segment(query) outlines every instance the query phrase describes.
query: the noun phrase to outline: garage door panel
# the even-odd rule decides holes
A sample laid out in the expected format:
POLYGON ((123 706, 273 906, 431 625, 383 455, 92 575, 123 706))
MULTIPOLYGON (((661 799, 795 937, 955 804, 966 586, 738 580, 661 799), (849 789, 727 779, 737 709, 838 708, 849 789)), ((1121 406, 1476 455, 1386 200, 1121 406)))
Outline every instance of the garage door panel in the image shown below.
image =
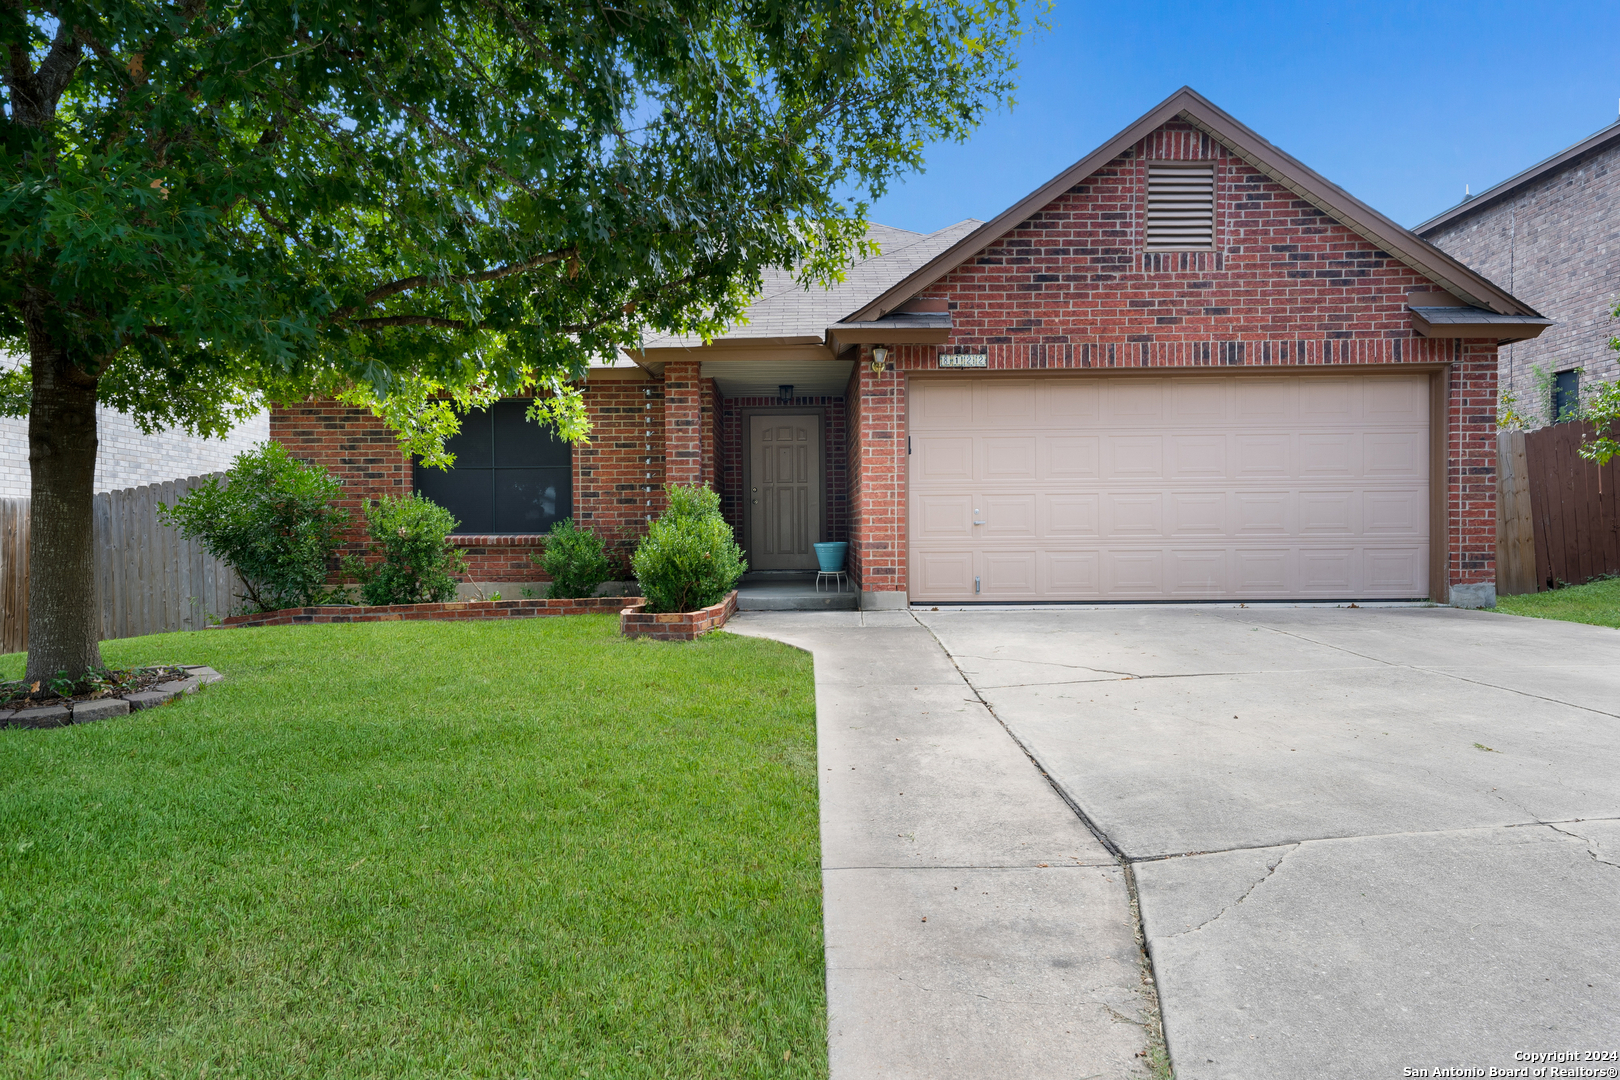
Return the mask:
POLYGON ((1297 498, 1300 536, 1309 537, 1346 536, 1359 534, 1359 492, 1352 489, 1300 491, 1297 498))
POLYGON ((912 382, 910 500, 911 587, 914 600, 1360 599, 1421 597, 1428 592, 1429 508, 1428 375, 1366 377, 1335 372, 1330 375, 1050 375, 1004 380, 984 375, 912 382), (944 406, 932 403, 936 387, 947 391, 944 406))
POLYGON ((1034 548, 1018 550, 997 550, 985 552, 981 559, 982 566, 980 599, 1033 599, 1038 596, 1037 577, 1037 553, 1034 548))
POLYGON ((1036 407, 1038 384, 1027 380, 987 381, 979 383, 983 390, 976 403, 975 418, 991 425, 1001 426, 1005 430, 1024 430, 1034 427, 1037 422, 1036 407))
POLYGON ((1103 519, 1103 535, 1109 538, 1124 537, 1158 538, 1164 536, 1164 495, 1158 492, 1136 493, 1123 493, 1113 492, 1102 495, 1103 519))
POLYGON ((1224 426, 1229 419, 1230 411, 1231 387, 1225 380, 1202 378, 1170 379, 1171 413, 1175 426, 1199 425, 1224 426))
POLYGON ((1286 379, 1240 378, 1235 380, 1235 417, 1240 424, 1251 425, 1262 423, 1268 426, 1293 427, 1297 420, 1297 381, 1286 379))
POLYGON ((985 524, 974 527, 983 533, 981 540, 987 542, 1016 538, 1034 538, 1037 534, 1037 498, 1034 493, 1022 494, 990 495, 980 497, 979 506, 982 511, 980 519, 985 524))
POLYGON ((1271 478, 1284 479, 1292 478, 1291 453, 1293 439, 1290 435, 1245 433, 1233 436, 1236 460, 1233 479, 1271 478))
POLYGON ((1139 426, 1143 425, 1162 426, 1165 420, 1165 380, 1146 378, 1122 378, 1109 380, 1105 384, 1103 424, 1117 426, 1139 426))
POLYGON ((917 595, 937 600, 956 599, 974 599, 973 583, 973 553, 966 549, 942 550, 926 547, 912 549, 912 567, 917 595))
POLYGON ((1169 494, 1170 508, 1170 536, 1177 537, 1201 536, 1224 537, 1227 531, 1227 494, 1220 491, 1205 492, 1173 492, 1169 494))
POLYGON ((1414 432, 1368 432, 1363 437, 1363 476, 1370 478, 1401 478, 1418 479, 1427 476, 1427 435, 1414 432))
POLYGON ((1364 580, 1369 590, 1386 595, 1410 597, 1423 596, 1426 589, 1427 550, 1421 546, 1406 547, 1370 547, 1363 550, 1364 580))
POLYGON ((1260 597, 1283 596, 1288 594, 1292 587, 1292 571, 1295 553, 1291 548, 1239 548, 1234 551, 1234 571, 1232 587, 1237 595, 1260 597))
POLYGON ((1099 514, 1100 496, 1096 494, 1065 494, 1048 495, 1043 498, 1044 524, 1042 535, 1063 539, 1083 537, 1095 538, 1100 536, 1099 514))
POLYGON ((972 425, 973 401, 975 384, 966 380, 931 384, 927 388, 926 393, 913 395, 913 427, 937 432, 966 429, 972 425))
POLYGON ((1106 439, 1109 467, 1105 479, 1121 479, 1130 480, 1163 478, 1163 437, 1156 435, 1138 435, 1134 436, 1111 436, 1106 439))
POLYGON ((1303 548, 1299 554, 1299 594, 1306 598, 1328 598, 1345 595, 1357 585, 1355 573, 1358 551, 1353 548, 1303 548))
POLYGON ((988 437, 981 440, 983 459, 979 475, 987 480, 1034 480, 1037 474, 1037 438, 1033 435, 1015 437, 988 437))
POLYGON ((1089 379, 1067 379, 1046 382, 1044 390, 1037 395, 1037 422, 1043 426, 1051 425, 1069 427, 1083 422, 1089 426, 1097 424, 1100 413, 1100 386, 1098 381, 1089 379))
POLYGON ((1422 377, 1400 376, 1389 377, 1369 376, 1362 379, 1363 393, 1362 421, 1367 424, 1395 424, 1403 426, 1426 425, 1428 408, 1427 379, 1422 377))
POLYGON ((1083 479, 1097 479, 1099 475, 1099 459, 1100 445, 1098 436, 1048 435, 1040 437, 1044 458, 1043 479, 1054 480, 1083 479))
POLYGON ((1104 595, 1121 599, 1148 596, 1163 596, 1166 592, 1163 574, 1164 553, 1159 550, 1110 549, 1103 552, 1104 595))
POLYGON ((1230 500, 1234 525, 1234 536, 1283 536, 1292 534, 1297 527, 1290 512, 1294 500, 1290 491, 1241 491, 1232 493, 1230 500))
POLYGON ((1305 479, 1352 477, 1361 475, 1359 436, 1350 432, 1313 432, 1301 434, 1298 438, 1300 476, 1305 479))
POLYGON ((1172 549, 1168 554, 1168 584, 1171 595, 1179 597, 1214 598, 1225 593, 1229 587, 1226 549, 1172 549))
POLYGON ((1169 480, 1197 479, 1227 479, 1227 436, 1219 434, 1201 435, 1173 435, 1169 437, 1170 451, 1169 480))
POLYGON ((1303 425, 1307 427, 1323 424, 1334 425, 1353 425, 1357 419, 1358 405, 1357 380, 1350 378, 1319 378, 1301 379, 1299 394, 1299 417, 1303 425))
POLYGON ((971 436, 951 437, 924 435, 913 437, 912 471, 914 479, 923 484, 973 480, 973 464, 976 442, 971 436))
POLYGON ((1419 502, 1419 493, 1410 489, 1391 490, 1370 490, 1362 493, 1363 519, 1363 531, 1370 537, 1416 537, 1421 535, 1427 508, 1419 502))
POLYGON ((972 540, 972 498, 968 495, 918 495, 912 500, 911 527, 914 540, 922 542, 945 540, 963 542, 972 540))
POLYGON ((1039 553, 1042 570, 1040 581, 1045 599, 1088 599, 1099 597, 1100 557, 1096 550, 1045 549, 1039 553))

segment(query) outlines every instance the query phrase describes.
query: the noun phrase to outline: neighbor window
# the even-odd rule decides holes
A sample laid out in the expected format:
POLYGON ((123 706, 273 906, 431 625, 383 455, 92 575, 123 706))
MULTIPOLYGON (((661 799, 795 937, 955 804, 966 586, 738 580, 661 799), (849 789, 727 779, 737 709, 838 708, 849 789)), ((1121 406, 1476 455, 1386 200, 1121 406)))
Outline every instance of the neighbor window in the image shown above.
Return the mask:
POLYGON ((458 534, 533 534, 547 532, 555 521, 571 516, 571 446, 525 416, 528 400, 499 401, 489 409, 473 411, 463 418, 460 432, 446 443, 447 448, 456 458, 449 471, 414 463, 414 490, 450 510, 459 519, 458 534))
POLYGON ((1579 370, 1572 369, 1555 373, 1554 377, 1552 411, 1554 423, 1574 418, 1579 409, 1579 370))
POLYGON ((1209 164, 1149 163, 1148 168, 1147 209, 1144 247, 1146 251, 1211 250, 1214 246, 1214 169, 1209 164))

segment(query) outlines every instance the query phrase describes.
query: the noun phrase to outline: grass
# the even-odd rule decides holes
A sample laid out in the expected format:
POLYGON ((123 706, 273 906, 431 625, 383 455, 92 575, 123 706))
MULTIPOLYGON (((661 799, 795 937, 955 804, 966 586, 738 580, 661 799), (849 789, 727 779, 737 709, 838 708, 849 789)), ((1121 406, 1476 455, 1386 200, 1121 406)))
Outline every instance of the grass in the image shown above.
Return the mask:
POLYGON ((1620 576, 1592 581, 1583 585, 1566 587, 1546 592, 1499 597, 1495 610, 1515 615, 1584 623, 1620 628, 1620 576))
MULTIPOLYGON (((717 633, 693 644, 623 641, 609 616, 479 623, 306 626, 164 635, 104 643, 108 664, 210 663, 228 679, 179 704, 111 721, 50 731, 0 731, 0 1076, 53 1077, 816 1077, 827 1073, 811 663, 806 655, 776 644, 717 633)), ((19 676, 21 656, 0 657, 0 677, 19 676)))

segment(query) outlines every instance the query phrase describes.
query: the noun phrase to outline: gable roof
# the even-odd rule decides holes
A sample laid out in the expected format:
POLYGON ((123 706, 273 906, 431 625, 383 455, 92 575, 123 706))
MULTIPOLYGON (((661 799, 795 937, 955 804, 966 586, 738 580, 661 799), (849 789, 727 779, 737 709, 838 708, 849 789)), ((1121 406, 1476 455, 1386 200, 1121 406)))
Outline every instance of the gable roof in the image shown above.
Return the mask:
POLYGON ((1406 265, 1473 306, 1499 314, 1540 318, 1536 311, 1447 254, 1353 196, 1270 143, 1188 87, 1183 87, 1100 147, 990 221, 972 231, 862 307, 847 314, 845 322, 872 321, 892 311, 1009 232, 1162 125, 1179 118, 1195 126, 1234 152, 1238 157, 1406 265))
MULTIPOLYGON (((881 254, 852 262, 843 280, 826 287, 805 287, 788 271, 774 269, 765 271, 762 290, 746 310, 747 322, 732 327, 713 341, 720 343, 741 344, 766 340, 776 343, 822 343, 828 328, 855 306, 867 304, 982 224, 971 218, 928 235, 875 224, 869 225, 865 237, 878 243, 881 254)), ((657 334, 646 339, 642 350, 703 347, 701 338, 657 334)))
POLYGON ((1576 164, 1588 154, 1599 151, 1620 141, 1620 120, 1588 137, 1414 227, 1412 232, 1427 236, 1509 196, 1544 177, 1576 164))

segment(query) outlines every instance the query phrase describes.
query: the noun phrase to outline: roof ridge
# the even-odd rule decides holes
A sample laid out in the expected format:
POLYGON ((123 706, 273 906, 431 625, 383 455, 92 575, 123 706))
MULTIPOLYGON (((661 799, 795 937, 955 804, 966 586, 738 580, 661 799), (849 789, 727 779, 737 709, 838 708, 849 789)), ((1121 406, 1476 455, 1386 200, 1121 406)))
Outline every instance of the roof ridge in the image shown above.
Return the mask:
POLYGON ((1413 232, 1420 235, 1496 201, 1521 186, 1590 151, 1598 149, 1610 138, 1620 137, 1620 118, 1589 135, 1513 174, 1476 195, 1471 196, 1412 227, 1413 232))

